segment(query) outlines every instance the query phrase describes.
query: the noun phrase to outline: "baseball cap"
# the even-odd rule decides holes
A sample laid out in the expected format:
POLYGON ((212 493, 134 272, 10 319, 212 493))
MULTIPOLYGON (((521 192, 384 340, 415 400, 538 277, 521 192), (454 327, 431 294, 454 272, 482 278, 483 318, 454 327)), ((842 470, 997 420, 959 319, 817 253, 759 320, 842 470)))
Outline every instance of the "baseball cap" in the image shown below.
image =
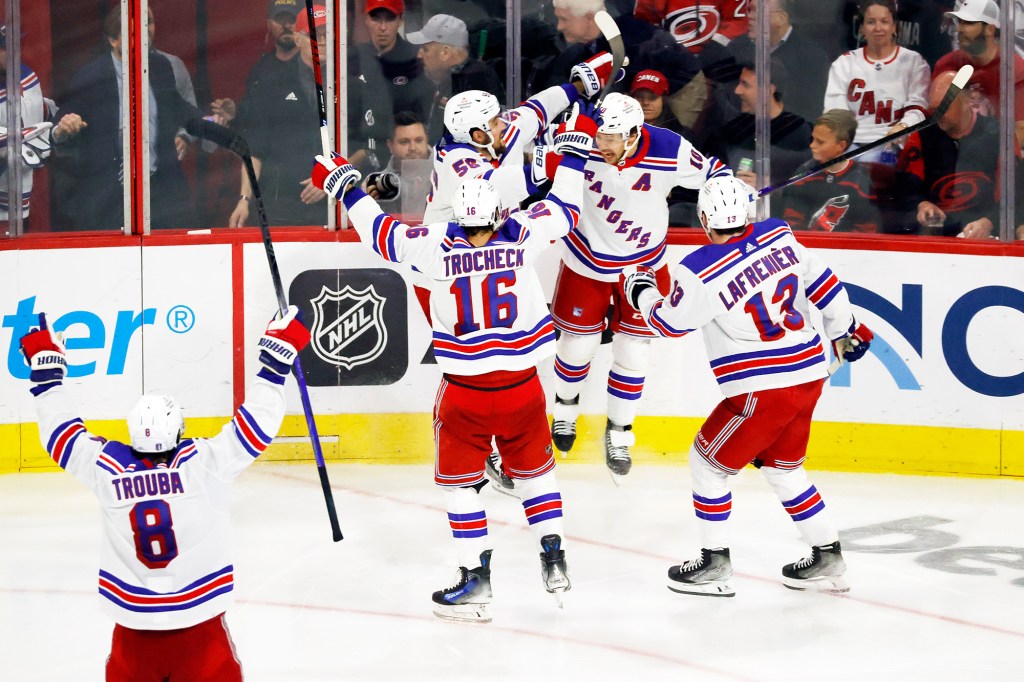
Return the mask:
POLYGON ((443 14, 433 15, 420 31, 410 33, 405 37, 408 42, 419 45, 434 42, 442 43, 458 47, 468 47, 468 31, 466 23, 454 16, 443 14))
POLYGON ((327 25, 327 9, 325 5, 320 4, 316 4, 313 6, 314 22, 314 27, 317 28, 323 27, 327 25))
POLYGON ((270 0, 269 4, 268 17, 272 19, 279 14, 286 13, 296 17, 300 12, 304 11, 304 3, 299 0, 270 0))
POLYGON ((952 17, 967 22, 982 22, 1000 28, 999 8, 995 0, 959 0, 953 12, 945 12, 945 17, 952 17))
POLYGON ((387 10, 397 16, 404 14, 404 4, 403 0, 366 0, 365 7, 365 13, 369 14, 376 10, 381 9, 387 10))
POLYGON ((669 87, 667 79, 665 75, 659 71, 647 69, 639 72, 633 79, 630 89, 630 95, 642 89, 651 90, 656 96, 663 96, 668 93, 669 87))

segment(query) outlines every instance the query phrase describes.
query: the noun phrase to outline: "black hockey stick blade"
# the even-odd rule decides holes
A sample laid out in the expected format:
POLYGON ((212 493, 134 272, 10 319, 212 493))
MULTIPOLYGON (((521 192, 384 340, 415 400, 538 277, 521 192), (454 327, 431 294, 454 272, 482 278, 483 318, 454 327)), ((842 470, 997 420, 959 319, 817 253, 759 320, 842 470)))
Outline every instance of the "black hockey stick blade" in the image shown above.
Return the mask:
POLYGON ((247 157, 250 153, 248 145, 244 138, 231 130, 212 121, 202 118, 192 118, 186 124, 185 129, 187 133, 201 139, 208 140, 219 146, 228 150, 242 158, 247 157))
POLYGON ((774 185, 767 186, 758 191, 758 198, 765 195, 796 183, 806 178, 819 173, 830 167, 861 155, 876 148, 890 143, 898 139, 938 123, 973 75, 974 68, 968 64, 958 70, 943 98, 930 117, 920 122, 902 130, 846 152, 839 156, 821 163, 774 185))
POLYGON ((614 20, 608 12, 601 10, 594 15, 594 20, 605 39, 608 43, 612 54, 612 65, 611 74, 595 103, 598 107, 607 95, 614 84, 618 73, 625 63, 625 49, 623 39, 619 28, 614 20))

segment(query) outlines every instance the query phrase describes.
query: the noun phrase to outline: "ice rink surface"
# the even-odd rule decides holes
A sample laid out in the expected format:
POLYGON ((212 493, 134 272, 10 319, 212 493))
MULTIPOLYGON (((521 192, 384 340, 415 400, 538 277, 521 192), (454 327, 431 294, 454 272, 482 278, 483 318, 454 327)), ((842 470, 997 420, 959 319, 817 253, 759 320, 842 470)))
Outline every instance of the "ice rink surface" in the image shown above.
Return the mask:
MULTIPOLYGON (((430 594, 451 584, 455 565, 442 497, 429 466, 330 465, 345 540, 333 544, 313 463, 252 466, 236 483, 232 514, 236 601, 227 618, 248 681, 379 680, 674 680, 873 680, 1024 680, 1024 481, 811 472, 840 528, 852 591, 843 596, 795 592, 781 586, 780 567, 809 553, 759 472, 749 468, 734 480, 732 556, 737 594, 732 599, 677 595, 663 586, 667 567, 693 556, 699 547, 686 467, 636 465, 621 489, 614 487, 603 466, 569 463, 558 468, 565 508, 566 546, 573 586, 562 612, 541 585, 537 552, 517 501, 485 488, 494 557, 492 624, 445 623, 430 613, 430 594)), ((99 613, 96 587, 99 535, 99 507, 86 489, 65 473, 0 475, 0 681, 101 680, 113 624, 99 613)))

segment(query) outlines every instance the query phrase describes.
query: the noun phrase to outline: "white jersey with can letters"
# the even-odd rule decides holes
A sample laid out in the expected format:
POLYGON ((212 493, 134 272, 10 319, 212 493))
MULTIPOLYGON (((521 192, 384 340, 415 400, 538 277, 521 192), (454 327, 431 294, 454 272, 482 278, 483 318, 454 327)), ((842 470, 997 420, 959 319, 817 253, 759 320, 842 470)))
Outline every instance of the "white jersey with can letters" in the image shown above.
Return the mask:
POLYGON ((658 268, 664 256, 669 218, 667 196, 675 186, 698 189, 710 178, 731 174, 730 170, 715 157, 706 157, 676 132, 644 124, 637 152, 619 165, 607 164, 596 150, 592 151, 584 171, 585 179, 580 226, 564 238, 565 250, 562 261, 573 271, 598 281, 617 281, 622 269, 631 265, 658 268))
POLYGON ((707 356, 724 396, 728 397, 762 390, 800 385, 827 376, 827 365, 822 339, 811 323, 809 307, 811 303, 821 310, 828 340, 846 335, 854 319, 846 290, 834 273, 811 251, 798 243, 786 222, 772 219, 749 225, 743 233, 722 244, 708 244, 689 254, 675 267, 669 294, 663 298, 655 289, 648 289, 640 297, 640 311, 652 330, 664 337, 678 337, 702 327, 707 356))
POLYGON ((285 412, 284 386, 258 377, 231 420, 215 438, 182 439, 169 462, 150 468, 123 443, 103 439, 88 432, 61 385, 50 388, 35 398, 41 442, 55 462, 94 491, 101 504, 103 537, 100 555, 99 588, 101 610, 122 626, 142 630, 168 630, 189 627, 223 613, 231 602, 234 584, 228 534, 229 487, 233 479, 262 453, 279 429, 285 412))
POLYGON ((851 111, 859 124, 853 141, 857 144, 864 144, 884 137, 890 128, 900 121, 910 126, 923 121, 928 116, 928 92, 931 78, 928 64, 918 52, 897 46, 894 54, 885 60, 876 62, 867 57, 863 47, 838 56, 831 66, 824 102, 824 110, 843 109, 851 111))
POLYGON ((539 254, 577 225, 583 160, 567 156, 560 166, 548 198, 531 204, 527 210, 513 212, 485 246, 474 247, 467 239, 464 229, 455 222, 440 222, 415 227, 404 224, 382 211, 375 200, 356 188, 348 191, 343 200, 361 241, 387 261, 411 265, 425 277, 421 285, 429 287, 434 356, 442 372, 469 377, 500 370, 515 371, 533 367, 554 352, 554 327, 535 265, 539 254))
POLYGON ((431 179, 432 185, 422 221, 424 225, 451 220, 453 216, 451 197, 456 187, 465 179, 482 178, 490 181, 497 190, 506 209, 514 209, 537 189, 530 180, 530 168, 525 165, 525 151, 561 112, 580 98, 574 85, 561 85, 548 88, 530 98, 518 107, 507 112, 504 116, 508 124, 502 136, 506 146, 498 160, 485 159, 478 148, 468 143, 452 143, 443 136, 434 149, 434 168, 431 179))

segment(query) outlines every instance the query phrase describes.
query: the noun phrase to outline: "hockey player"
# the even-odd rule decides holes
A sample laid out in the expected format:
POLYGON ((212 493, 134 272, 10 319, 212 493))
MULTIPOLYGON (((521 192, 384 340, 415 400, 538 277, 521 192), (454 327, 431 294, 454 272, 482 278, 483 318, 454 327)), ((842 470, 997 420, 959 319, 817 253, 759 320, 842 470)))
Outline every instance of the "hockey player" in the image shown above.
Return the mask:
MULTIPOLYGON (((547 88, 529 99, 520 106, 503 114, 497 98, 483 90, 469 90, 453 96, 445 105, 444 118, 446 133, 435 146, 432 191, 428 197, 423 223, 428 224, 452 219, 452 197, 455 187, 468 178, 488 179, 498 191, 504 207, 513 211, 520 203, 537 190, 536 186, 546 179, 543 173, 544 153, 538 154, 538 170, 532 171, 530 166, 525 166, 525 151, 559 114, 583 97, 592 98, 598 94, 611 76, 612 58, 608 52, 602 52, 572 68, 569 84, 547 88)), ((624 73, 621 68, 615 79, 620 79, 624 73)))
POLYGON ((836 529, 815 486, 809 482, 803 466, 812 414, 827 375, 823 342, 811 324, 808 301, 821 310, 825 331, 837 355, 850 362, 860 359, 868 350, 873 334, 854 319, 844 285, 816 255, 798 243, 786 222, 775 219, 747 225, 747 215, 753 201, 752 188, 735 178, 711 179, 698 194, 698 216, 711 243, 691 253, 675 267, 669 295, 662 297, 650 268, 637 269, 625 278, 626 297, 660 336, 679 337, 701 327, 710 365, 725 397, 703 424, 689 451, 694 505, 703 544, 699 558, 668 569, 668 588, 679 593, 734 597, 728 530, 732 501, 728 480, 750 462, 760 469, 812 550, 809 557, 783 567, 783 584, 797 590, 847 591, 844 563, 836 529))
MULTIPOLYGON (((445 104, 444 117, 446 133, 435 147, 431 191, 428 197, 422 223, 429 224, 453 219, 452 195, 459 184, 468 178, 484 178, 494 186, 506 211, 514 210, 546 180, 546 170, 557 165, 557 157, 545 146, 536 147, 533 165, 524 165, 526 147, 542 134, 556 116, 583 97, 594 98, 612 75, 612 58, 608 52, 602 52, 571 68, 569 84, 550 87, 503 115, 497 97, 483 90, 470 90, 455 95, 445 104)), ((487 476, 496 490, 511 495, 514 484, 502 467, 498 453, 493 451, 487 462, 487 476)), ((415 283, 418 297, 422 300, 425 283, 418 276, 415 283)), ((621 68, 615 79, 623 78, 621 68)))
POLYGON ((642 107, 633 97, 611 92, 600 106, 595 150, 591 152, 585 171, 586 182, 580 225, 564 239, 566 247, 554 294, 552 316, 560 332, 555 363, 556 389, 552 435, 556 447, 564 453, 574 447, 580 392, 600 343, 610 300, 615 308, 611 320, 613 365, 608 378, 608 419, 605 432, 606 462, 614 478, 628 473, 632 463, 629 447, 635 442, 632 426, 647 372, 650 340, 653 334, 639 314, 624 303, 619 273, 628 265, 654 267, 663 286, 668 286, 669 273, 662 263, 665 251, 668 222, 667 195, 674 186, 698 189, 710 178, 732 174, 718 159, 705 157, 682 137, 674 132, 644 124, 642 107))
POLYGON ((495 439, 538 546, 545 589, 558 597, 570 587, 563 548, 562 503, 556 479, 544 397, 535 366, 553 351, 554 329, 535 266, 538 253, 574 228, 578 219, 584 159, 592 147, 593 121, 574 114, 568 129, 555 137, 555 148, 566 154, 548 197, 504 219, 498 192, 485 178, 467 178, 451 195, 454 220, 409 227, 382 211, 376 201, 354 186, 360 174, 342 158, 317 157, 312 182, 345 204, 360 240, 388 262, 405 262, 424 274, 429 284, 434 353, 443 374, 434 409, 435 483, 443 488, 450 526, 460 562, 456 585, 433 593, 433 612, 444 619, 489 622, 491 545, 487 535, 486 512, 479 493, 484 484, 485 461, 495 439))
POLYGON ((142 396, 127 416, 130 443, 110 441, 87 432, 62 384, 67 365, 62 340, 47 327, 44 315, 40 314, 40 327, 21 338, 21 348, 30 365, 41 441, 55 463, 83 482, 98 496, 104 516, 99 578, 101 609, 115 621, 112 648, 105 670, 108 682, 168 679, 217 682, 243 679, 223 613, 232 600, 233 570, 228 549, 228 506, 231 481, 262 453, 279 429, 285 412, 284 381, 298 352, 309 342, 310 334, 297 318, 294 305, 283 318, 272 321, 259 342, 261 369, 233 418, 215 438, 183 438, 184 424, 181 408, 173 397, 153 394, 142 396))

